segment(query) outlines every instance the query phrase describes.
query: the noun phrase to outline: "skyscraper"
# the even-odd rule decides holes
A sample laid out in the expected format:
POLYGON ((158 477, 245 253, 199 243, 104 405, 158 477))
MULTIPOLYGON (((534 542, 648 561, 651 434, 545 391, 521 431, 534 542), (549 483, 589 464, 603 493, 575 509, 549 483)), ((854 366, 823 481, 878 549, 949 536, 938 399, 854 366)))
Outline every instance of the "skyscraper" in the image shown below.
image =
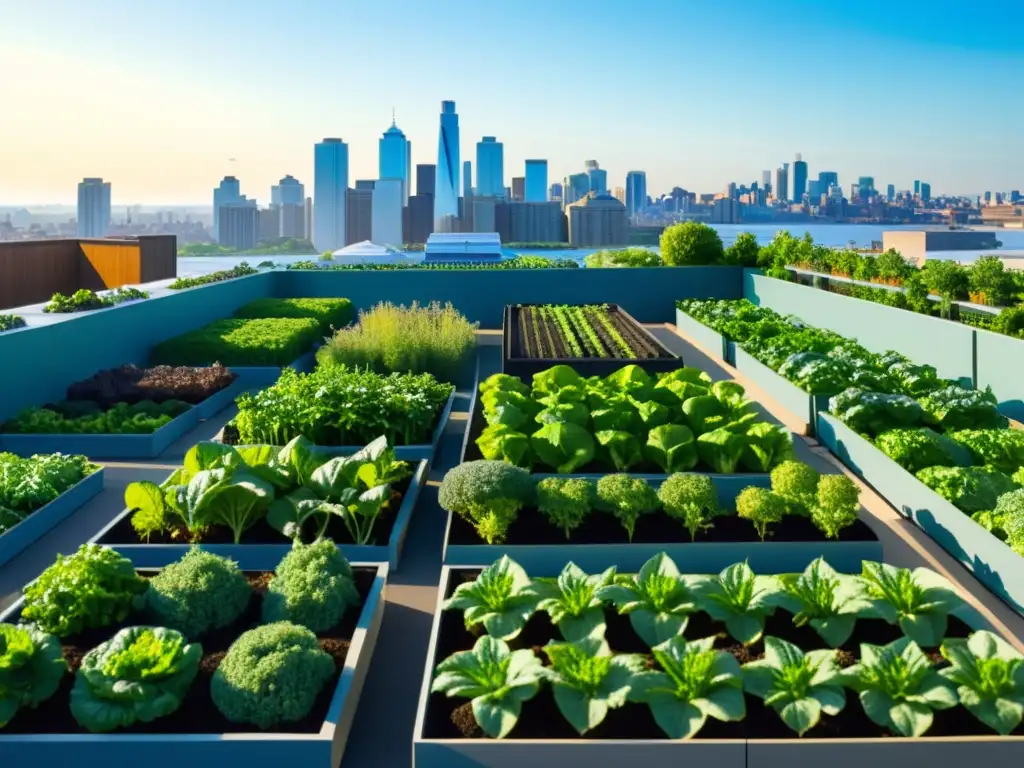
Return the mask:
POLYGON ((783 166, 776 170, 776 183, 774 189, 775 199, 781 201, 788 201, 788 163, 784 163, 783 166))
POLYGON ((441 107, 438 156, 434 205, 435 231, 444 233, 456 231, 456 221, 459 209, 459 136, 458 115, 453 101, 443 101, 441 107))
POLYGON ((213 198, 213 234, 214 238, 219 238, 219 211, 222 206, 234 204, 241 199, 240 184, 237 178, 233 176, 225 176, 218 187, 214 189, 213 198))
POLYGON ((925 182, 920 182, 920 196, 922 201, 926 202, 930 201, 931 195, 931 189, 930 184, 925 182))
POLYGON ((297 205, 302 205, 304 201, 305 197, 304 185, 289 174, 278 182, 280 183, 271 187, 271 205, 278 206, 286 204, 297 205))
POLYGON ((332 251, 342 248, 346 243, 346 197, 349 176, 348 147, 340 138, 327 138, 315 146, 314 169, 314 245, 319 252, 332 251))
POLYGON ((463 162, 462 171, 463 171, 462 192, 463 197, 468 197, 474 194, 472 179, 472 163, 469 159, 463 162))
POLYGON ((590 190, 590 177, 585 173, 573 174, 566 178, 564 182, 563 203, 567 205, 572 203, 586 196, 590 190))
POLYGON ((590 182, 590 191, 598 195, 606 195, 608 190, 607 181, 607 171, 600 168, 598 162, 594 160, 587 160, 585 163, 585 170, 590 182))
POLYGON ((418 164, 416 167, 416 193, 419 195, 430 195, 432 198, 435 193, 436 177, 436 166, 432 164, 418 164))
POLYGON ((371 221, 371 239, 375 244, 399 247, 403 244, 403 194, 404 184, 401 179, 390 179, 382 178, 376 182, 372 194, 371 221))
POLYGON ((793 182, 792 199, 796 202, 801 202, 807 190, 808 171, 806 162, 802 160, 802 155, 797 153, 793 168, 793 182))
POLYGON ((546 202, 548 190, 548 167, 547 160, 541 159, 526 159, 525 164, 525 202, 546 202))
POLYGON ((895 184, 887 184, 887 192, 886 197, 889 202, 893 202, 895 199, 895 184))
POLYGON ((524 201, 525 195, 525 177, 512 177, 512 190, 511 197, 513 201, 524 201))
POLYGON ((859 177, 858 179, 859 195, 862 200, 865 200, 876 195, 874 177, 859 177))
POLYGON ((549 192, 549 200, 558 202, 562 202, 563 198, 563 184, 556 182, 550 185, 549 192))
POLYGON ((379 179, 399 179, 402 183, 402 197, 403 205, 407 205, 410 192, 409 143, 406 139, 405 135, 397 126, 393 117, 392 125, 387 129, 379 140, 379 179))
POLYGON ((828 195, 831 187, 838 187, 838 175, 836 172, 826 171, 821 171, 819 174, 819 186, 822 194, 828 195))
POLYGON ((111 184, 100 178, 85 178, 78 186, 77 221, 77 233, 79 237, 88 238, 98 238, 105 237, 108 233, 111 217, 111 184))
POLYGON ((485 197, 504 197, 503 162, 503 144, 499 142, 492 136, 485 136, 477 145, 476 149, 477 175, 476 194, 485 197))
POLYGON ((646 205, 647 194, 646 183, 646 175, 644 171, 629 171, 626 176, 625 203, 628 216, 633 217, 646 205))
POLYGON ((913 187, 914 195, 916 196, 920 195, 921 189, 921 184, 920 180, 914 180, 913 187))

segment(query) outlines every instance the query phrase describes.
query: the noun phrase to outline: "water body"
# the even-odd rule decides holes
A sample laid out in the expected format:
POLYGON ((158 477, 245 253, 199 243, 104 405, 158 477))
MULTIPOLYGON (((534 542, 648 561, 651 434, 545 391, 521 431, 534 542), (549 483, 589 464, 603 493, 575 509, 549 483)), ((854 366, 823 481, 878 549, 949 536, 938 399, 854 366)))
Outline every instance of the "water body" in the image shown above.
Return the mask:
MULTIPOLYGON (((753 224, 715 225, 725 245, 731 244, 739 233, 752 232, 761 244, 768 244, 778 230, 789 230, 795 237, 809 232, 817 244, 833 247, 852 247, 868 248, 876 241, 882 241, 882 232, 897 230, 920 230, 920 226, 833 224, 753 224)), ((245 261, 254 266, 264 261, 272 261, 276 264, 285 265, 318 258, 310 255, 278 255, 274 256, 233 256, 183 257, 178 259, 178 276, 194 276, 231 268, 245 261)), ((995 254, 1024 256, 1024 230, 1010 230, 998 229, 996 238, 1004 244, 995 254)), ((524 250, 519 253, 533 254, 555 258, 568 258, 582 261, 586 255, 600 249, 577 249, 573 250, 524 250)), ((959 251, 935 254, 935 257, 955 259, 959 261, 971 261, 989 252, 959 251)))

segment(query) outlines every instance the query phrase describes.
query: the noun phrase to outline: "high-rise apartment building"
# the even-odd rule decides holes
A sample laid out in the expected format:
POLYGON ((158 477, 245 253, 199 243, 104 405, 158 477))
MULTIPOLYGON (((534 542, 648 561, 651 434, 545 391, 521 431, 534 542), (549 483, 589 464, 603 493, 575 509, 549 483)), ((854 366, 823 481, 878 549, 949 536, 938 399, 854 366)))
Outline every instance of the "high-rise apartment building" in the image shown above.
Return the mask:
POLYGON ((107 236, 111 219, 111 182, 104 182, 102 178, 84 178, 78 186, 77 205, 77 233, 80 238, 101 238, 107 236))
POLYGON ((432 164, 418 164, 416 167, 416 195, 430 195, 432 198, 435 193, 436 179, 436 166, 432 164))
POLYGON ((220 206, 218 221, 219 226, 218 235, 218 240, 221 245, 241 251, 253 248, 259 240, 260 222, 260 212, 257 207, 255 200, 247 200, 243 197, 240 201, 220 206))
POLYGON ((462 197, 471 197, 475 192, 472 181, 472 164, 470 160, 465 160, 463 164, 462 197))
POLYGON ((821 190, 821 193, 827 195, 832 187, 839 187, 837 172, 827 171, 821 171, 819 174, 819 186, 821 190))
POLYGON ((921 184, 920 180, 914 180, 913 185, 914 196, 919 196, 921 191, 921 184))
POLYGON ((585 173, 571 174, 564 181, 563 204, 567 205, 575 202, 586 196, 590 190, 590 177, 585 173))
POLYGON ((613 191, 613 197, 621 202, 625 205, 626 199, 625 187, 615 187, 613 191))
POLYGON ((338 250, 346 245, 346 198, 349 176, 348 145, 339 138, 327 138, 315 146, 314 165, 314 229, 313 242, 317 250, 321 252, 338 250))
POLYGON ((503 144, 499 142, 492 136, 484 136, 476 146, 477 179, 476 194, 482 197, 503 197, 505 192, 503 169, 503 144))
POLYGON ((547 202, 548 186, 548 164, 546 159, 526 159, 525 164, 525 180, 524 201, 530 203, 547 202))
POLYGON ((457 231, 457 221, 459 210, 460 184, 459 131, 458 118, 454 101, 443 101, 441 107, 439 134, 439 142, 434 205, 435 231, 442 233, 457 231))
POLYGON ((272 206, 258 211, 258 238, 257 242, 273 242, 277 240, 281 237, 280 223, 280 206, 272 206))
POLYGON ((606 195, 608 192, 607 177, 607 171, 600 168, 598 162, 594 160, 589 160, 585 162, 585 171, 589 180, 589 191, 597 195, 606 195))
POLYGON ((931 187, 929 183, 925 182, 920 182, 920 197, 923 202, 929 202, 931 198, 931 187))
POLYGON ((346 244, 350 245, 372 240, 372 211, 373 189, 370 189, 348 189, 346 196, 346 244))
POLYGON ((796 202, 801 202, 807 190, 808 170, 806 162, 802 160, 802 155, 797 153, 793 168, 792 200, 796 202))
POLYGON ((888 202, 892 203, 895 199, 895 184, 887 184, 887 191, 886 195, 888 202))
POLYGON ((299 205, 303 205, 305 198, 305 194, 304 185, 289 174, 278 182, 280 183, 271 187, 271 206, 277 206, 286 204, 299 205))
POLYGON ((273 208, 279 212, 279 238, 304 239, 308 237, 306 226, 306 208, 305 203, 300 204, 286 203, 273 208))
POLYGON ((624 204, 609 195, 599 195, 591 194, 567 207, 569 243, 578 247, 594 247, 628 245, 628 218, 624 204))
POLYGON ((407 204, 410 193, 411 168, 409 167, 410 153, 410 144, 407 140, 405 135, 397 126, 393 117, 392 125, 387 129, 379 140, 379 179, 399 179, 402 183, 402 195, 403 205, 407 204))
POLYGON ((647 196, 646 175, 645 171, 629 171, 626 176, 625 199, 625 204, 628 216, 633 217, 646 205, 647 196))
POLYGON ((495 227, 503 242, 538 243, 562 243, 567 242, 566 218, 558 201, 540 202, 542 203, 516 202, 498 204, 495 213, 495 227))
POLYGON ((872 177, 863 176, 858 178, 859 195, 862 200, 866 200, 876 195, 874 178, 872 177))
POLYGON ((563 184, 555 182, 550 185, 549 192, 549 201, 556 201, 560 203, 563 201, 563 184))
POLYGON ((372 194, 371 225, 371 239, 374 244, 401 247, 403 243, 403 199, 404 183, 402 179, 381 179, 376 182, 372 194))
POLYGON ((221 206, 234 204, 241 199, 240 186, 239 180, 233 176, 225 176, 213 193, 213 237, 219 238, 219 211, 221 206))
POLYGON ((516 201, 523 202, 525 199, 525 177, 512 177, 512 190, 511 195, 512 201, 516 201))
POLYGON ((783 166, 776 170, 776 180, 774 189, 775 199, 781 201, 788 201, 788 163, 784 163, 783 166))

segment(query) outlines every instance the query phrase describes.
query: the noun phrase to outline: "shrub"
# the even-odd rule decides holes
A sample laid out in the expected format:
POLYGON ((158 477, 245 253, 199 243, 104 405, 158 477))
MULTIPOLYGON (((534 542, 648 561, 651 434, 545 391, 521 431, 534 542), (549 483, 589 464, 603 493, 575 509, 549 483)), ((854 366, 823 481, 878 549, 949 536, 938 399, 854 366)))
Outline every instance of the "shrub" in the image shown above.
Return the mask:
POLYGON ((321 333, 319 323, 312 318, 263 318, 259 319, 221 319, 201 328, 164 341, 153 348, 151 357, 154 364, 203 366, 219 362, 227 366, 287 366, 311 348, 321 333))
POLYGON ((0 333, 7 331, 24 327, 27 325, 26 321, 20 316, 12 314, 4 314, 0 313, 0 333))
POLYGON ((264 598, 262 616, 264 623, 288 621, 305 627, 314 632, 326 631, 340 622, 348 607, 358 605, 360 598, 355 586, 351 567, 334 542, 328 539, 320 539, 308 546, 296 541, 293 549, 279 562, 264 598))
POLYGON ((534 480, 528 471, 500 461, 479 460, 465 463, 455 467, 446 474, 439 490, 438 500, 441 507, 461 516, 474 526, 478 534, 489 544, 502 541, 520 509, 534 503, 536 496, 534 480))
POLYGON ((414 302, 410 307, 381 303, 368 312, 361 312, 358 325, 338 331, 318 354, 320 365, 335 364, 369 368, 380 373, 394 372, 431 373, 443 380, 455 381, 475 348, 477 324, 472 324, 449 303, 442 307, 436 302, 424 307, 414 302))
POLYGON ((246 319, 269 318, 311 318, 319 321, 322 332, 328 332, 333 328, 341 328, 352 322, 355 314, 352 302, 345 298, 265 298, 258 299, 243 306, 234 313, 234 317, 246 319))
POLYGON ((193 547, 178 561, 167 566, 150 580, 148 589, 138 601, 139 607, 153 616, 160 625, 176 629, 190 638, 196 638, 209 631, 230 625, 245 611, 251 596, 251 590, 245 578, 234 561, 193 547))
POLYGON ((140 289, 124 287, 120 287, 106 295, 100 295, 88 289, 80 289, 70 296, 66 296, 59 292, 55 293, 42 310, 46 313, 71 313, 111 307, 125 302, 148 298, 151 294, 140 289))
POLYGON ((308 629, 286 622, 277 622, 258 627, 242 634, 231 646, 211 680, 210 696, 218 710, 231 722, 252 724, 264 730, 283 722, 293 722, 301 719, 309 713, 322 687, 333 677, 335 670, 333 659, 319 648, 316 636, 308 629))
POLYGON ((177 290, 195 287, 254 274, 259 271, 251 266, 245 261, 228 270, 223 270, 200 276, 192 277, 179 277, 167 287, 172 290, 177 290))
POLYGON ((989 254, 980 257, 971 267, 968 271, 968 279, 971 291, 980 295, 979 299, 987 305, 1001 306, 1007 304, 1011 300, 1014 290, 1013 276, 1007 271, 1001 259, 997 255, 989 254))
POLYGON ((746 267, 753 267, 757 265, 760 252, 760 248, 755 234, 744 232, 737 235, 733 243, 724 253, 724 262, 728 264, 746 267))
POLYGON ((6 725, 20 708, 34 707, 51 697, 56 691, 67 668, 58 638, 30 626, 18 626, 0 622, 0 730, 6 725))
POLYGON ((655 251, 645 248, 635 247, 615 250, 601 250, 587 255, 583 260, 587 268, 627 267, 653 267, 662 266, 661 256, 655 251))
POLYGON ((666 228, 661 236, 660 245, 661 256, 664 263, 670 266, 704 265, 720 263, 724 260, 724 251, 721 239, 714 228, 701 222, 689 221, 676 224, 666 228))

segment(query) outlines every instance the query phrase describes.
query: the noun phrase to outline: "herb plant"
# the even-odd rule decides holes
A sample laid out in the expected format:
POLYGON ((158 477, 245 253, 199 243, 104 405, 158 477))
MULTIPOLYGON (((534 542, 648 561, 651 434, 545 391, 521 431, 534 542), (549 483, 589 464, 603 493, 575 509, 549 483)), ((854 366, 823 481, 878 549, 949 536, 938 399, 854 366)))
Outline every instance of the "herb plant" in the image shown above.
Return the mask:
POLYGON ((19 626, 0 622, 0 730, 6 725, 20 709, 34 707, 50 698, 56 692, 67 669, 59 639, 32 626, 19 626))
POLYGON ((288 366, 314 345, 321 333, 319 322, 310 318, 264 318, 260 319, 221 319, 194 331, 190 331, 157 344, 150 353, 153 364, 201 366, 219 362, 227 366, 288 366))
POLYGON ((563 530, 567 539, 571 536, 572 531, 579 527, 591 510, 596 492, 595 484, 590 480, 582 478, 563 478, 554 477, 542 479, 538 482, 536 488, 538 510, 552 523, 563 530))
POLYGON ((459 584, 453 595, 444 602, 443 610, 462 610, 466 627, 470 629, 480 624, 489 635, 504 640, 511 640, 519 634, 528 620, 538 608, 540 597, 538 590, 522 567, 506 555, 479 573, 475 581, 459 584))
POLYGON ((950 582, 939 574, 927 568, 918 568, 913 571, 883 563, 864 561, 860 579, 865 595, 871 602, 871 610, 879 617, 891 624, 898 625, 905 635, 919 645, 925 647, 935 647, 939 645, 946 633, 949 613, 962 606, 963 602, 950 582))
POLYGON ((857 521, 860 507, 859 500, 860 490, 852 480, 844 475, 835 474, 822 476, 818 483, 815 503, 811 510, 811 518, 814 525, 830 539, 838 539, 841 531, 857 521))
POLYGON ((352 322, 355 312, 351 300, 344 298, 261 298, 244 305, 234 312, 234 317, 246 319, 267 318, 313 318, 319 322, 322 332, 328 332, 333 328, 340 328, 352 322))
POLYGON ((657 493, 645 480, 623 474, 606 475, 599 479, 596 486, 596 496, 598 507, 611 513, 620 521, 627 532, 629 541, 632 541, 637 521, 641 516, 655 512, 659 505, 657 493))
POLYGON ((603 635, 604 615, 602 601, 599 596, 600 589, 613 583, 615 578, 615 567, 610 568, 598 575, 589 576, 570 561, 563 569, 555 581, 539 580, 534 583, 540 597, 537 608, 548 613, 553 623, 566 641, 572 642, 594 634, 603 635))
POLYGON ((717 491, 712 480, 707 475, 676 473, 669 476, 658 489, 658 499, 667 514, 681 522, 691 536, 691 541, 695 540, 697 534, 712 528, 714 518, 720 515, 717 491))
POLYGON ((172 290, 180 290, 255 274, 259 271, 251 267, 247 262, 243 262, 230 269, 217 271, 204 275, 192 277, 179 277, 168 286, 172 290))
POLYGON ((758 533, 763 542, 768 534, 768 526, 781 521, 788 511, 787 501, 772 491, 762 488, 752 486, 744 489, 736 498, 736 507, 738 516, 751 521, 758 533))
POLYGON ((872 604, 863 594, 863 587, 855 577, 835 572, 820 556, 808 566, 802 574, 785 574, 778 577, 779 591, 775 602, 793 614, 793 623, 798 627, 809 624, 829 647, 836 648, 844 644, 852 635, 856 621, 867 613, 872 604))
POLYGON ((1024 715, 1024 659, 1013 647, 991 632, 981 630, 973 633, 968 639, 946 639, 941 646, 941 654, 951 663, 950 667, 940 670, 940 674, 956 686, 960 703, 980 721, 1001 735, 1007 735, 1019 727, 1024 715))
POLYGON ((810 517, 812 509, 816 503, 818 483, 821 477, 817 470, 802 462, 790 460, 775 467, 771 472, 770 478, 772 491, 786 501, 789 507, 788 513, 799 516, 810 517))
POLYGON ((472 699, 472 710, 477 723, 487 736, 497 739, 504 738, 516 725, 524 702, 533 698, 538 692, 545 673, 540 660, 528 649, 511 651, 504 641, 486 634, 477 640, 472 650, 457 652, 440 662, 435 671, 431 691, 451 696, 472 699))
POLYGON ((712 618, 725 623, 726 629, 733 638, 745 645, 749 645, 757 641, 763 633, 766 617, 774 613, 776 596, 778 589, 776 578, 764 576, 756 576, 745 562, 731 565, 706 584, 703 596, 702 607, 712 618))

